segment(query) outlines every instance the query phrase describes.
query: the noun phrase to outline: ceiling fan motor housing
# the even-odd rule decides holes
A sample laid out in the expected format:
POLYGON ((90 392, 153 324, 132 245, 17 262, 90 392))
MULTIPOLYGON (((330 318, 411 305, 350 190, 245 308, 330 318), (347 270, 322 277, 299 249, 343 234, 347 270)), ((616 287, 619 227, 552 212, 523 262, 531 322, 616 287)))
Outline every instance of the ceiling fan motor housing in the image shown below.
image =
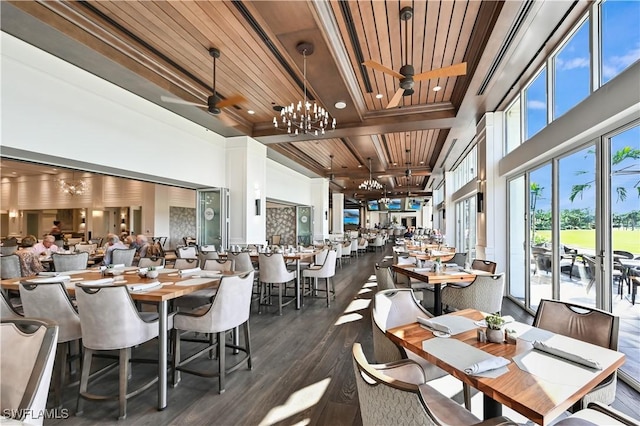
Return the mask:
POLYGON ((209 113, 216 115, 217 115, 221 113, 221 109, 217 107, 216 106, 218 100, 217 100, 216 96, 209 96, 207 100, 208 109, 209 113))

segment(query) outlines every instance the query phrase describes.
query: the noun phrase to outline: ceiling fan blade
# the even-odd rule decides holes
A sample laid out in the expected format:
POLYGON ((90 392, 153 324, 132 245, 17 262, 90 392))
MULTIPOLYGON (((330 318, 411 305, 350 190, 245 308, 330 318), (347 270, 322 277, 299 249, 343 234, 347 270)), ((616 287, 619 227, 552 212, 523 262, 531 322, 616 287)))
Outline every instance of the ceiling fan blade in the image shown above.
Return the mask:
POLYGON ((404 89, 403 88, 399 88, 389 102, 389 103, 386 108, 387 109, 393 108, 397 107, 404 93, 404 89))
POLYGON ((162 102, 171 103, 185 105, 189 105, 201 107, 205 107, 206 109, 207 105, 206 104, 198 103, 188 101, 178 98, 169 97, 165 96, 161 96, 160 98, 162 102))
POLYGON ((455 76, 465 75, 467 71, 467 66, 466 62, 457 64, 447 67, 436 69, 418 74, 413 77, 414 81, 418 81, 430 79, 435 78, 455 76))
POLYGON ((224 108, 230 106, 231 106, 242 103, 246 101, 246 98, 241 95, 237 94, 231 96, 216 103, 216 107, 220 108, 224 108))
POLYGON ((368 60, 362 63, 362 64, 368 67, 382 72, 390 75, 394 77, 399 79, 403 79, 404 77, 405 76, 387 67, 376 62, 371 60, 368 60))

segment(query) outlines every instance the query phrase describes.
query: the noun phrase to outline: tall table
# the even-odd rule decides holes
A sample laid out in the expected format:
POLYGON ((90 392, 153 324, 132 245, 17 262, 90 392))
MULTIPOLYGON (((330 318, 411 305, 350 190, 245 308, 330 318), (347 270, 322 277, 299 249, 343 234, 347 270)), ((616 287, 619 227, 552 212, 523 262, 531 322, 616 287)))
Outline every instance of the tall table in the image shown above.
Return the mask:
MULTIPOLYGON (((464 382, 484 393, 485 419, 501 414, 501 403, 520 413, 539 425, 547 425, 579 400, 623 364, 625 357, 623 353, 558 335, 553 335, 554 339, 559 339, 572 347, 586 348, 601 365, 603 370, 576 367, 576 364, 553 357, 553 362, 567 366, 566 370, 550 371, 548 375, 535 374, 522 370, 514 361, 506 366, 507 372, 495 378, 470 375, 452 365, 453 354, 441 355, 423 349, 423 342, 438 338, 433 333, 416 322, 388 330, 386 334, 391 340, 424 358, 464 382), (569 367, 580 369, 580 374, 568 374, 569 367)), ((519 338, 517 344, 495 343, 482 343, 477 340, 476 328, 451 336, 449 340, 454 339, 467 345, 495 356, 500 356, 511 360, 517 356, 532 352, 532 344, 519 338)), ((475 321, 483 318, 484 314, 476 310, 468 309, 441 317, 462 316, 475 321)), ((531 326, 519 323, 509 324, 523 331, 534 329, 531 326)))
MULTIPOLYGON (((307 250, 307 251, 288 253, 283 253, 284 260, 295 261, 296 269, 296 285, 295 289, 296 307, 297 311, 301 309, 302 302, 301 291, 301 277, 300 262, 303 260, 313 259, 315 255, 321 252, 321 250, 307 250)), ((259 252, 249 252, 252 262, 259 263, 259 252)), ((226 258, 226 253, 219 253, 219 258, 226 258)))
MULTIPOLYGON (((180 277, 176 271, 171 273, 161 273, 157 279, 140 278, 135 272, 135 268, 124 275, 127 285, 147 283, 157 281, 164 283, 162 287, 158 287, 147 291, 130 292, 133 300, 158 304, 159 324, 158 336, 158 409, 163 410, 167 405, 167 358, 168 346, 167 329, 169 310, 168 305, 169 301, 198 290, 218 285, 221 278, 198 279, 198 284, 186 285, 179 285, 179 283, 192 279, 194 277, 180 277)), ((71 277, 72 281, 67 286, 67 290, 70 295, 75 295, 75 283, 103 278, 99 270, 73 271, 71 277)), ((0 281, 1 286, 3 291, 12 290, 19 290, 19 281, 42 277, 32 276, 4 280, 0 281)), ((235 275, 235 273, 224 273, 220 276, 235 275)))
POLYGON ((455 282, 456 283, 472 282, 475 278, 477 274, 473 272, 460 271, 452 269, 448 271, 444 270, 438 273, 422 268, 418 268, 410 264, 398 264, 392 265, 392 269, 396 272, 429 284, 433 285, 434 293, 434 316, 442 315, 441 296, 441 288, 443 284, 455 282))

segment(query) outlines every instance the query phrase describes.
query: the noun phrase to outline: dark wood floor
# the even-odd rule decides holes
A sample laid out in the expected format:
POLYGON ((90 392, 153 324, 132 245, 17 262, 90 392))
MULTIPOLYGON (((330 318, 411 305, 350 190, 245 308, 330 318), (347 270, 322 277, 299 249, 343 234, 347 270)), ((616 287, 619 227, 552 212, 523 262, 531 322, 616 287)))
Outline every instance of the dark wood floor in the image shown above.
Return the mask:
MULTIPOLYGON (((253 371, 242 368, 228 376, 225 394, 217 394, 218 380, 184 374, 178 388, 168 390, 168 408, 163 411, 156 411, 156 386, 129 401, 127 420, 117 422, 118 405, 116 401, 104 403, 86 402, 84 417, 75 417, 75 398, 77 386, 66 389, 64 408, 68 410, 69 417, 65 419, 46 419, 45 424, 59 424, 67 426, 117 423, 131 425, 292 425, 360 425, 361 421, 350 353, 353 342, 361 342, 367 355, 372 353, 370 325, 369 302, 375 289, 374 264, 385 255, 379 252, 366 254, 337 269, 335 280, 337 298, 328 309, 323 299, 305 300, 304 310, 296 311, 291 304, 285 308, 282 317, 272 313, 257 314, 254 309, 251 318, 251 337, 253 352, 253 371)), ((620 382, 615 407, 637 418, 640 395, 620 382)), ((530 324, 533 318, 506 299, 503 312, 530 324)), ((154 372, 153 365, 134 365, 132 386, 154 372)), ((108 392, 116 392, 117 378, 114 372, 100 380, 97 387, 108 392)), ((153 355, 157 349, 154 342, 138 349, 138 355, 153 355)), ((474 406, 482 404, 474 398, 474 406)), ((204 358, 202 363, 213 362, 204 358)))

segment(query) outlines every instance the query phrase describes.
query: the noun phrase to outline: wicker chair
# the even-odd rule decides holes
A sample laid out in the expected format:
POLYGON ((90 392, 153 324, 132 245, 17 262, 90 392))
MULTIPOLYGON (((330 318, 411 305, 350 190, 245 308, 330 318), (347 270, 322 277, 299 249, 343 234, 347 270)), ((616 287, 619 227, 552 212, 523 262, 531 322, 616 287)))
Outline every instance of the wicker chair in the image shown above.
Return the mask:
POLYGON ((449 309, 458 310, 470 308, 489 313, 497 312, 502 309, 502 300, 504 291, 505 281, 504 273, 496 275, 478 275, 473 282, 467 285, 463 285, 449 284, 443 288, 441 296, 443 305, 449 309))

